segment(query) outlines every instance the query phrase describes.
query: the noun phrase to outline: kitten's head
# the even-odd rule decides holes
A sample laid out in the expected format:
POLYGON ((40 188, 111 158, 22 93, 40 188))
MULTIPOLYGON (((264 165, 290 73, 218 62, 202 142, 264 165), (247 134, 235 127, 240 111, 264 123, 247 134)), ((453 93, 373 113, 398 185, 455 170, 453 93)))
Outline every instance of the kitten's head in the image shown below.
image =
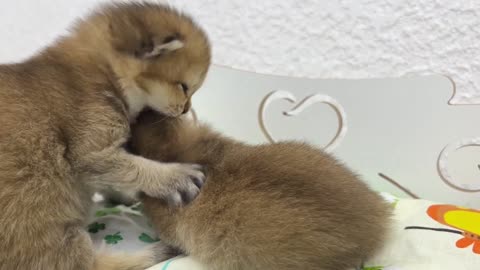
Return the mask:
POLYGON ((113 53, 108 61, 124 93, 131 115, 135 115, 144 108, 148 107, 163 114, 171 116, 178 116, 190 109, 192 96, 202 84, 209 68, 211 55, 209 41, 204 32, 187 16, 169 7, 157 4, 119 4, 107 6, 100 15, 108 22, 109 41, 113 53))
POLYGON ((152 110, 144 110, 139 115, 136 121, 131 127, 131 138, 129 143, 130 149, 133 153, 141 155, 148 158, 158 160, 164 162, 178 162, 177 155, 183 151, 184 147, 189 147, 189 142, 194 141, 199 132, 196 124, 186 116, 174 117, 169 117, 158 113, 152 110))

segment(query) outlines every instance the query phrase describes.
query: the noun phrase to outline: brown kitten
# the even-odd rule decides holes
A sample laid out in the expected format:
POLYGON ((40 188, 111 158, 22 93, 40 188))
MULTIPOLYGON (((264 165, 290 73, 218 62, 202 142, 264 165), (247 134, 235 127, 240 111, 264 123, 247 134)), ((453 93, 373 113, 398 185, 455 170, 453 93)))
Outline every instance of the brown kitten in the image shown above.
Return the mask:
POLYGON ((206 168, 207 179, 199 196, 190 204, 182 208, 174 209, 168 207, 164 200, 146 196, 143 200, 146 213, 152 220, 162 239, 172 246, 184 251, 202 263, 210 270, 289 270, 293 269, 316 270, 344 270, 358 266, 381 245, 389 222, 390 210, 388 205, 362 181, 348 169, 331 156, 304 143, 289 142, 261 145, 250 145, 225 137, 203 125, 198 126, 185 119, 165 118, 152 112, 141 115, 132 130, 132 149, 143 156, 165 162, 177 162, 198 163, 206 168))
POLYGON ((84 229, 93 191, 98 188, 111 188, 133 195, 139 191, 168 200, 173 204, 181 204, 179 193, 193 197, 197 195, 204 176, 197 165, 162 163, 127 153, 122 147, 129 137, 129 126, 140 110, 148 107, 172 116, 177 116, 190 109, 190 98, 203 82, 210 62, 209 44, 204 32, 188 17, 160 4, 108 4, 77 24, 69 34, 24 62, 0 66, 0 270, 27 269, 46 270, 143 269, 156 263, 155 252, 151 250, 136 255, 118 256, 94 253, 90 237, 84 229))

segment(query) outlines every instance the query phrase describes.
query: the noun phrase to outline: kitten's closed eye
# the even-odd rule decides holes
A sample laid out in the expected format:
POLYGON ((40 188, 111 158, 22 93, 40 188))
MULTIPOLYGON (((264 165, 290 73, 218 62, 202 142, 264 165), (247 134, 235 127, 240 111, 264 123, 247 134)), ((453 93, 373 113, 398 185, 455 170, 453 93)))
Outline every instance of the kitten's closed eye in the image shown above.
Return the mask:
POLYGON ((189 88, 187 84, 180 82, 178 83, 180 87, 182 90, 183 91, 186 93, 188 92, 189 88))

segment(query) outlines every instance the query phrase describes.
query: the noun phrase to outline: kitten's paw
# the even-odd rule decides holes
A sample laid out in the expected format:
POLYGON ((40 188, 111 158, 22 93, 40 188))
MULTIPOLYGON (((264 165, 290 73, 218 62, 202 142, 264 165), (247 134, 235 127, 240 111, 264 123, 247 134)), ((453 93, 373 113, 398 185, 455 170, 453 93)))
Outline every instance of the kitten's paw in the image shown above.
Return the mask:
POLYGON ((164 164, 163 175, 153 182, 148 190, 144 190, 145 193, 150 196, 163 199, 172 207, 178 207, 189 203, 197 197, 205 181, 205 176, 200 165, 192 164, 168 163, 170 164, 164 164))

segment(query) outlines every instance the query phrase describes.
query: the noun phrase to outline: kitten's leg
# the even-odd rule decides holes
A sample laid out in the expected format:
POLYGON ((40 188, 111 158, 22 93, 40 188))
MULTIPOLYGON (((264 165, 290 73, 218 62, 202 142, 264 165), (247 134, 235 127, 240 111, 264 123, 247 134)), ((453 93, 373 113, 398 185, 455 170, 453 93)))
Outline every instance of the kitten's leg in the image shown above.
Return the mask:
POLYGON ((169 207, 168 202, 162 199, 159 199, 147 196, 141 196, 141 201, 143 204, 143 211, 150 220, 152 224, 160 235, 160 239, 165 242, 176 247, 184 248, 183 244, 178 242, 178 236, 177 238, 179 219, 179 213, 178 209, 173 209, 169 207))
POLYGON ((81 177, 84 181, 88 181, 97 188, 105 189, 110 187, 133 197, 141 191, 150 196, 160 198, 166 199, 170 206, 177 206, 183 203, 187 203, 194 199, 198 194, 205 178, 200 166, 192 164, 164 163, 151 160, 131 154, 119 147, 112 147, 99 152, 90 153, 81 157, 79 164, 76 164, 76 171, 81 172, 81 177))
POLYGON ((179 255, 176 251, 163 243, 159 242, 139 252, 133 253, 126 253, 114 252, 116 253, 101 252, 97 253, 95 261, 95 268, 92 270, 143 270, 154 265, 175 257, 179 255))
POLYGON ((82 227, 70 227, 65 230, 64 239, 62 245, 56 250, 45 250, 43 262, 38 263, 37 269, 67 269, 90 270, 92 269, 95 262, 95 256, 92 242, 87 232, 82 227))

